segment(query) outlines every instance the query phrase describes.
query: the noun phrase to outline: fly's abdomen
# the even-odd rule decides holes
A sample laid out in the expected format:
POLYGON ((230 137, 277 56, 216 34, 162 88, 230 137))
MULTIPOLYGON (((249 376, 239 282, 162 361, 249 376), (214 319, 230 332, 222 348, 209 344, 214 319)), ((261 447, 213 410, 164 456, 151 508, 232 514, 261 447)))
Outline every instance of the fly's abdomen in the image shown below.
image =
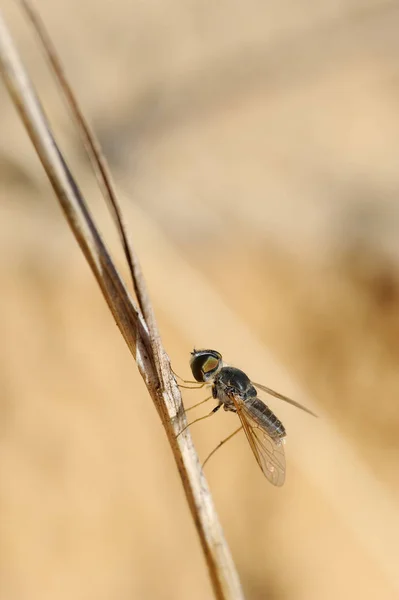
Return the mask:
POLYGON ((254 420, 258 422, 261 427, 265 429, 272 438, 284 438, 286 434, 285 428, 281 421, 276 416, 271 409, 258 398, 256 397, 251 397, 246 400, 245 404, 254 420))

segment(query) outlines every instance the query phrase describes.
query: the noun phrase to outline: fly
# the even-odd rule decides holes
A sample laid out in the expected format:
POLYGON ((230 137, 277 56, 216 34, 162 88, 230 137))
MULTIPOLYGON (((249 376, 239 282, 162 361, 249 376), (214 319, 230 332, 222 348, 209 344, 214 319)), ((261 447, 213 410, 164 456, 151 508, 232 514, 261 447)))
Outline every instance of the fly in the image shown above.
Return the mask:
POLYGON ((216 412, 223 406, 224 410, 237 413, 241 423, 240 427, 218 445, 207 458, 205 463, 217 449, 243 428, 250 446, 260 468, 269 481, 276 486, 282 486, 285 480, 286 465, 284 448, 286 433, 285 427, 270 408, 258 397, 257 390, 263 391, 277 398, 287 402, 314 416, 317 416, 308 409, 291 399, 265 386, 252 382, 244 372, 236 368, 228 366, 223 362, 222 356, 219 352, 210 349, 194 350, 191 354, 190 367, 195 380, 202 385, 211 384, 212 396, 218 403, 211 413, 194 421, 190 425, 211 415, 216 412))

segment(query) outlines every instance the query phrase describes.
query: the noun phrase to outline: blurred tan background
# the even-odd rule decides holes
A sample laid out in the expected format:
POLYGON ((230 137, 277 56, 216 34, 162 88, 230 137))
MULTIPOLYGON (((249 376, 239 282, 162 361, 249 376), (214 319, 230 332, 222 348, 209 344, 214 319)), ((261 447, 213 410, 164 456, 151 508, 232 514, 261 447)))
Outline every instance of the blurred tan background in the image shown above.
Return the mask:
MULTIPOLYGON (((283 489, 274 489, 262 476, 242 435, 219 451, 207 468, 210 485, 248 600, 399 599, 399 243, 399 8, 396 2, 305 0, 226 2, 37 0, 36 4, 58 48, 82 105, 100 138, 120 190, 132 238, 142 260, 164 341, 176 372, 189 378, 188 358, 193 347, 213 347, 255 379, 294 397, 320 413, 317 421, 274 400, 269 403, 287 427, 287 480, 283 489)), ((160 423, 137 371, 61 213, 3 86, 0 90, 0 592, 1 600, 203 599, 213 597, 197 537, 160 423)), ((117 249, 116 238, 80 145, 29 28, 11 2, 3 2, 4 11, 52 121, 107 240, 117 249)), ((192 428, 202 458, 237 425, 235 415, 223 413, 192 428)), ((184 392, 187 406, 201 400, 203 392, 184 392)))

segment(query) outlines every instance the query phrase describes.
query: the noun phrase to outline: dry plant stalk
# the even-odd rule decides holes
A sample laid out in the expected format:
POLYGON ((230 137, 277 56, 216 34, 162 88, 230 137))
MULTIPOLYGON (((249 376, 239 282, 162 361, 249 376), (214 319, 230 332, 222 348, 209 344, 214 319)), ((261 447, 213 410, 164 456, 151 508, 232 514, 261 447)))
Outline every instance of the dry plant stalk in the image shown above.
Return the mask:
POLYGON ((189 431, 177 436, 187 423, 180 392, 170 367, 170 361, 161 343, 150 300, 143 279, 136 254, 129 244, 110 174, 98 143, 85 120, 64 74, 54 48, 40 20, 27 1, 20 1, 38 35, 48 60, 78 127, 93 166, 96 176, 116 223, 131 272, 138 305, 132 299, 98 231, 76 182, 55 140, 49 124, 0 12, 0 68, 5 83, 45 170, 71 228, 95 276, 115 320, 136 362, 164 426, 181 478, 183 486, 202 546, 216 598, 224 600, 235 600, 243 598, 239 578, 228 547, 189 431))

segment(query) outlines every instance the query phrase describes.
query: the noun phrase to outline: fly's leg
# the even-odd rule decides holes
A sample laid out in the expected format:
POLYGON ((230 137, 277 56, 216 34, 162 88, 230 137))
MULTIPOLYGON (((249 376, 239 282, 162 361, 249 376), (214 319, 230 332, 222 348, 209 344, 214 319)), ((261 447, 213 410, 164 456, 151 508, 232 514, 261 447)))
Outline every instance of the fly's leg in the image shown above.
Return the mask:
POLYGON ((219 443, 212 451, 205 460, 202 465, 202 468, 204 468, 206 463, 208 462, 210 458, 214 455, 219 448, 220 448, 227 442, 235 435, 240 431, 241 431, 243 427, 241 425, 240 427, 219 443))
POLYGON ((182 378, 172 369, 171 369, 176 378, 177 378, 185 384, 189 384, 191 385, 186 385, 178 384, 178 387, 182 388, 191 389, 200 389, 204 386, 206 382, 201 382, 190 380, 186 380, 182 378))
MULTIPOLYGON (((178 385, 179 388, 192 389, 200 389, 205 386, 206 383, 205 382, 201 383, 197 382, 189 382, 190 384, 195 383, 197 383, 197 386, 193 385, 189 385, 179 384, 178 385)), ((184 379, 183 381, 185 381, 184 379)))
POLYGON ((200 417, 188 424, 181 430, 177 436, 177 437, 181 435, 188 427, 211 416, 215 413, 221 408, 222 404, 218 404, 210 413, 202 417, 200 417))
POLYGON ((187 412, 207 402, 211 399, 213 399, 213 395, 212 395, 208 397, 194 405, 186 409, 185 408, 185 412, 187 412))

